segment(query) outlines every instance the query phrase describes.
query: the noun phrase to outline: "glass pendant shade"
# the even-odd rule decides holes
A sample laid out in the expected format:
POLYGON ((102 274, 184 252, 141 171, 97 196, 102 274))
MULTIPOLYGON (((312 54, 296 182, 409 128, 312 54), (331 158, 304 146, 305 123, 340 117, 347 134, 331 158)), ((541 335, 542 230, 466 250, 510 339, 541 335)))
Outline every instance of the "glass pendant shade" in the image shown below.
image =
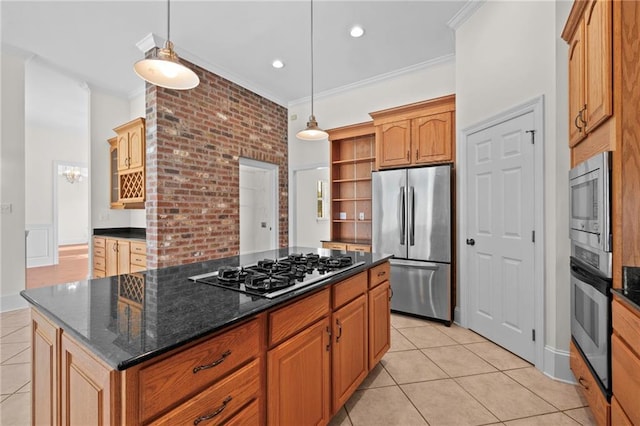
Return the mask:
POLYGON ((318 125, 314 115, 311 115, 307 123, 307 127, 303 130, 299 131, 296 135, 298 139, 305 140, 323 140, 328 138, 328 133, 318 127, 318 125))
POLYGON ((198 85, 200 81, 198 76, 192 70, 180 63, 179 59, 173 48, 173 43, 170 41, 166 41, 164 48, 158 49, 154 56, 135 62, 134 69, 137 75, 152 84, 162 87, 171 89, 182 90, 192 89, 198 85))

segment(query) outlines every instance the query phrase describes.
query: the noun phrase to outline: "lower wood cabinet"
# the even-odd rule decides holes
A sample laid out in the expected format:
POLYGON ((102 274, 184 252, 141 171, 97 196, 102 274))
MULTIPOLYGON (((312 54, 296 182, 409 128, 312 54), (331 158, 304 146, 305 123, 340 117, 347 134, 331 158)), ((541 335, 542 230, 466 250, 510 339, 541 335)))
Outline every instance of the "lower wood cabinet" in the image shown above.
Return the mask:
POLYGON ((333 331, 332 368, 332 413, 337 411, 349 398, 368 374, 368 334, 367 297, 362 293, 359 297, 334 312, 332 317, 333 331))
POLYGON ((586 363, 575 346, 573 342, 570 342, 570 367, 572 371, 583 391, 584 395, 587 400, 597 424, 601 426, 606 426, 610 424, 610 406, 606 398, 600 389, 589 369, 586 363))
POLYGON ((390 285, 389 281, 385 281, 368 292, 368 311, 369 319, 368 323, 369 331, 369 347, 368 353, 369 357, 368 361, 371 369, 379 362, 390 347, 390 285))
POLYGON ((119 414, 119 400, 116 393, 119 389, 119 376, 116 371, 96 358, 83 347, 63 333, 61 343, 61 417, 63 425, 115 425, 120 423, 119 414))
POLYGON ((59 328, 54 325, 35 310, 31 310, 32 326, 32 371, 31 416, 33 425, 55 425, 60 424, 60 415, 59 396, 60 370, 59 357, 61 333, 59 328))
POLYGON ((267 423, 271 425, 320 425, 327 424, 330 419, 330 329, 329 318, 325 318, 267 352, 267 423))
MULTIPOLYGON (((626 418, 633 424, 640 424, 640 403, 639 399, 640 391, 640 312, 626 305, 614 297, 612 304, 612 311, 613 333, 611 340, 613 394, 618 405, 616 417, 626 418)), ((612 402, 612 422, 614 408, 612 402)))
POLYGON ((616 426, 634 426, 634 424, 627 416, 619 403, 614 395, 611 400, 611 425, 616 426))
POLYGON ((93 236, 93 278, 99 278, 137 272, 146 270, 146 244, 140 241, 117 238, 93 236))

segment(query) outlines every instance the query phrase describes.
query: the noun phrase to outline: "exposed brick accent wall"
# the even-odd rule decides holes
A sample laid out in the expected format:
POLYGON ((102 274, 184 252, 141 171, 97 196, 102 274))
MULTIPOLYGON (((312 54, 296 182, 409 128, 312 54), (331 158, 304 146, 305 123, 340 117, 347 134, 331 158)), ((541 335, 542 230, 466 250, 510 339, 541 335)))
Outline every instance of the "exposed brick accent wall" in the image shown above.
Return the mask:
POLYGON ((147 148, 146 206, 147 226, 147 268, 157 268, 235 255, 239 254, 239 156, 279 165, 279 246, 288 246, 288 178, 287 109, 227 80, 194 65, 188 64, 199 75, 201 83, 197 88, 186 91, 170 90, 147 84, 146 100, 147 148))

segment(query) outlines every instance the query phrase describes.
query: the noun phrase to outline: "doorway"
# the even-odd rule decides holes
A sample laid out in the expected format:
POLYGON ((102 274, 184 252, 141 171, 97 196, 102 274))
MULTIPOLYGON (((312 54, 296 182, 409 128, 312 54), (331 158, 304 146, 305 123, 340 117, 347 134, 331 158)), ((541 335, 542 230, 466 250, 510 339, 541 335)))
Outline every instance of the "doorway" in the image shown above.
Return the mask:
POLYGON ((293 211, 292 220, 294 225, 292 239, 296 246, 313 248, 322 247, 322 241, 330 239, 330 223, 329 216, 330 204, 328 200, 330 199, 329 171, 328 166, 317 166, 317 167, 295 170, 293 174, 292 204, 296 207, 293 211))
POLYGON ((542 97, 463 131, 461 159, 464 164, 461 178, 460 219, 460 299, 462 324, 477 332, 524 359, 537 365, 542 365, 544 344, 543 215, 543 178, 542 97))
POLYGON ((279 231, 279 218, 278 213, 279 209, 278 196, 278 165, 245 158, 239 158, 239 180, 240 192, 239 196, 240 212, 240 254, 276 249, 278 245, 279 231))

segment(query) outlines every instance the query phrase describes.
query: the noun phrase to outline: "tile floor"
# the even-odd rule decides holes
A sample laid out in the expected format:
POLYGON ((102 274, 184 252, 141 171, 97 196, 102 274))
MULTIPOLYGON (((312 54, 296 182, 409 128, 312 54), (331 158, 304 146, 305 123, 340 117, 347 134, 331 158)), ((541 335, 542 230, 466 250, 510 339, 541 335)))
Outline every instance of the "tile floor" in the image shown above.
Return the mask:
MULTIPOLYGON (((392 314, 391 350, 364 381, 360 388, 332 420, 331 425, 386 425, 483 425, 487 424, 526 425, 594 425, 594 421, 577 387, 552 380, 516 356, 470 331, 454 325, 449 328, 438 323, 392 314)), ((30 425, 30 348, 29 311, 25 309, 0 314, 0 425, 30 425)))

